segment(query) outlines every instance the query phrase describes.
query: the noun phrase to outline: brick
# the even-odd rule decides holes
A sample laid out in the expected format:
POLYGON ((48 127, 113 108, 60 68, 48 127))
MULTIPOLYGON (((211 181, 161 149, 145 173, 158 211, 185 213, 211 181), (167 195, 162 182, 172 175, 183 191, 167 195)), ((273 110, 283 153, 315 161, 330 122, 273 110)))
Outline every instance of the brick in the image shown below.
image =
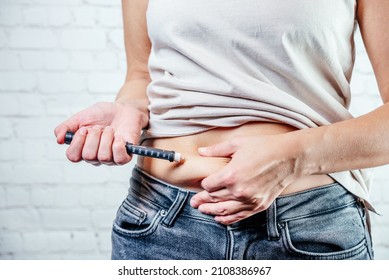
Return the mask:
MULTIPOLYGON (((28 0, 34 4, 40 4, 56 6, 69 6, 78 5, 82 4, 83 0, 68 0, 64 1, 60 0, 28 0)), ((20 1, 27 1, 25 0, 17 0, 20 1)))
MULTIPOLYGON (((129 185, 128 186, 129 175, 127 171, 127 174, 122 174, 121 177, 123 181, 123 183, 118 186, 116 186, 110 182, 110 187, 104 189, 104 194, 103 196, 107 199, 105 199, 101 202, 101 206, 104 207, 108 207, 112 209, 117 209, 122 202, 124 200, 128 193, 128 189, 129 185)), ((115 177, 115 175, 112 176, 115 177)))
POLYGON ((65 150, 66 152, 67 145, 58 145, 56 142, 56 138, 54 138, 46 142, 44 142, 43 141, 43 145, 45 145, 45 150, 47 154, 44 156, 46 156, 48 160, 52 161, 54 163, 56 162, 63 163, 68 160, 67 159, 65 155, 65 150))
POLYGON ((375 246, 389 247, 388 244, 387 236, 389 236, 389 228, 387 227, 383 227, 378 230, 378 229, 373 227, 373 241, 375 246))
POLYGON ((123 23, 122 16, 122 10, 116 7, 114 8, 98 8, 98 24, 105 27, 122 27, 123 23))
POLYGON ((19 147, 19 148, 22 147, 23 153, 23 157, 26 161, 30 161, 33 162, 38 161, 45 160, 49 158, 50 151, 49 150, 49 146, 57 146, 55 138, 54 138, 50 140, 52 141, 42 140, 38 140, 33 142, 33 144, 29 141, 23 141, 19 147))
POLYGON ((113 208, 111 209, 104 209, 94 210, 92 213, 92 218, 93 224, 95 228, 108 230, 108 229, 112 228, 112 224, 116 216, 116 213, 117 209, 113 208))
POLYGON ((70 188, 70 187, 66 185, 63 187, 57 187, 54 193, 54 201, 56 208, 73 208, 77 206, 79 206, 79 192, 78 190, 74 188, 70 188))
POLYGON ((387 188, 387 184, 388 178, 383 182, 382 183, 382 188, 383 196, 382 198, 383 202, 389 205, 389 190, 387 188))
POLYGON ((79 194, 80 205, 83 206, 89 207, 90 206, 101 205, 104 200, 108 198, 104 196, 103 189, 101 188, 97 188, 95 186, 91 187, 85 187, 79 188, 78 192, 79 194))
POLYGON ((20 69, 20 62, 19 57, 17 53, 13 51, 0 51, 0 70, 15 70, 20 69))
POLYGON ((120 1, 114 1, 98 0, 86 0, 84 1, 88 4, 102 6, 120 6, 120 1))
POLYGON ((91 227, 90 218, 90 214, 88 210, 84 209, 78 209, 72 208, 70 209, 41 209, 39 210, 42 219, 43 227, 47 229, 85 229, 91 227))
POLYGON ((70 60, 70 68, 71 70, 84 71, 89 71, 94 69, 94 67, 95 63, 94 58, 90 52, 72 52, 70 60))
POLYGON ((86 162, 82 162, 75 164, 70 162, 63 168, 64 176, 64 182, 70 184, 103 184, 109 182, 110 174, 107 166, 102 166, 96 167, 90 164, 84 163, 86 162))
POLYGON ((13 165, 8 163, 4 163, 0 162, 0 183, 12 183, 14 179, 14 170, 13 165))
POLYGON ((19 116, 29 116, 27 117, 36 116, 41 116, 45 114, 45 110, 43 98, 42 99, 39 95, 33 94, 35 95, 28 94, 24 94, 19 96, 19 109, 20 111, 19 116))
POLYGON ((9 36, 8 46, 12 48, 25 49, 50 49, 56 47, 58 44, 58 40, 56 36, 52 30, 43 29, 35 28, 25 28, 23 29, 17 29, 10 33, 9 36))
POLYGON ((7 41, 5 33, 0 29, 0 48, 5 46, 7 41))
POLYGON ((49 52, 51 53, 46 53, 44 57, 45 69, 50 70, 58 71, 60 70, 64 70, 68 69, 70 61, 69 55, 67 53, 63 52, 49 52))
MULTIPOLYGON (((10 120, 5 118, 0 118, 0 126, 1 128, 0 139, 4 139, 11 138, 14 134, 13 129, 13 125, 12 125, 10 120)), ((3 106, 0 106, 0 112, 3 108, 3 106)))
POLYGON ((35 187, 31 189, 31 202, 33 206, 40 207, 47 207, 54 206, 54 200, 55 188, 43 187, 35 187))
POLYGON ((115 183, 117 188, 120 189, 126 190, 128 187, 128 180, 131 175, 131 172, 133 168, 137 161, 137 156, 134 156, 134 158, 128 164, 120 166, 112 166, 115 168, 111 168, 112 176, 113 177, 110 182, 115 183))
POLYGON ((352 79, 350 85, 352 96, 352 97, 364 95, 366 91, 366 86, 367 80, 366 75, 356 72, 355 72, 352 77, 352 79))
POLYGON ((376 246, 374 249, 374 254, 375 260, 389 260, 389 246, 384 246, 380 247, 376 246))
POLYGON ((47 233, 41 231, 31 232, 27 232, 27 231, 22 233, 23 237, 23 251, 28 253, 30 254, 34 252, 41 252, 47 249, 48 247, 47 233))
POLYGON ((73 233, 72 239, 72 243, 71 247, 72 251, 77 252, 84 252, 97 251, 97 239, 94 232, 83 232, 77 231, 73 233))
MULTIPOLYGON (((369 99, 371 95, 372 96, 379 97, 379 91, 378 86, 376 80, 372 75, 366 82, 366 94, 369 95, 369 99)), ((380 102, 382 105, 382 102, 380 98, 380 102)))
POLYGON ((19 161, 23 159, 23 155, 21 147, 21 142, 16 140, 17 141, 1 141, 0 152, 0 161, 10 161, 19 160, 19 161))
POLYGON ((40 70, 44 69, 44 56, 42 52, 40 51, 21 51, 20 54, 21 62, 23 69, 28 70, 40 70))
POLYGON ((70 9, 66 7, 50 7, 48 10, 48 22, 50 26, 57 27, 63 27, 72 23, 73 22, 73 18, 70 9))
POLYGON ((365 48, 364 45, 360 31, 360 29, 358 28, 355 33, 354 39, 355 43, 355 47, 358 55, 361 53, 359 52, 365 52, 365 48))
MULTIPOLYGON (((64 97, 52 97, 54 98, 49 98, 45 100, 46 111, 49 116, 54 116, 52 115, 64 117, 64 119, 69 117, 71 114, 71 112, 67 103, 68 102, 66 98, 64 97)), ((65 97, 69 97, 68 93, 65 97)))
POLYGON ((72 233, 63 231, 57 232, 59 231, 51 231, 47 232, 46 230, 46 237, 48 241, 48 251, 51 252, 66 252, 70 250, 72 245, 72 233))
POLYGON ((374 180, 380 180, 384 181, 388 178, 389 172, 389 165, 385 165, 383 166, 375 167, 373 173, 374 171, 374 180))
POLYGON ((14 126, 18 137, 27 139, 36 138, 47 138, 55 140, 54 136, 53 131, 59 122, 59 120, 54 118, 46 119, 48 118, 22 118, 24 119, 19 119, 15 122, 14 126))
POLYGON ((24 23, 24 25, 31 26, 47 26, 48 24, 48 12, 46 8, 42 7, 27 7, 29 8, 24 8, 22 12, 24 23))
POLYGON ((74 23, 73 21, 73 26, 84 27, 93 27, 96 25, 97 17, 96 10, 90 7, 79 7, 73 10, 74 23))
POLYGON ((21 252, 23 250, 22 247, 23 240, 20 234, 16 232, 10 232, 2 231, 0 235, 0 254, 21 252))
POLYGON ((105 49, 106 45, 106 35, 103 30, 91 29, 75 29, 73 30, 64 30, 61 35, 61 43, 62 47, 66 49, 77 50, 100 50, 105 49))
POLYGON ((38 78, 39 89, 44 93, 49 93, 54 94, 66 92, 69 93, 80 93, 85 89, 86 85, 86 80, 83 74, 79 73, 72 73, 67 72, 63 73, 39 73, 38 78))
POLYGON ((61 182, 61 171, 58 167, 56 168, 51 165, 52 164, 46 163, 42 163, 36 162, 38 163, 20 163, 14 164, 15 166, 14 174, 14 178, 12 182, 20 184, 52 184, 61 182))
POLYGON ((0 209, 2 209, 6 207, 6 192, 5 187, 4 187, 0 185, 0 209))
POLYGON ((3 5, 2 3, 0 11, 0 26, 6 26, 8 27, 20 25, 22 21, 22 18, 21 13, 19 8, 13 6, 3 5))
POLYGON ((25 206, 30 205, 30 193, 28 188, 15 186, 11 186, 7 188, 6 194, 7 206, 10 207, 21 207, 25 206))
POLYGON ((377 182, 375 181, 369 195, 370 196, 370 200, 373 205, 377 205, 376 204, 381 202, 382 200, 382 192, 381 188, 377 187, 377 182))
POLYGON ((118 49, 123 51, 125 50, 124 45, 124 41, 123 30, 121 29, 115 29, 111 31, 110 31, 108 35, 109 37, 109 41, 118 49))
POLYGON ((126 72, 127 68, 127 66, 126 55, 124 51, 123 51, 119 53, 119 69, 122 71, 126 72))
POLYGON ((373 73, 373 69, 372 68, 371 63, 366 53, 367 52, 360 52, 356 58, 354 68, 355 71, 359 73, 365 74, 369 74, 373 73))
POLYGON ((101 252, 105 254, 109 260, 111 252, 112 248, 111 239, 111 229, 109 230, 99 230, 97 237, 98 241, 98 244, 100 251, 101 252))
POLYGON ((96 55, 96 60, 94 69, 97 70, 107 71, 108 70, 113 70, 118 69, 118 60, 117 56, 115 52, 104 52, 96 55))
MULTIPOLYGON (((12 95, 8 94, 6 95, 0 95, 0 115, 5 116, 15 116, 19 114, 20 113, 19 106, 19 100, 12 95)), ((1 78, 1 74, 0 72, 0 76, 1 78)))
POLYGON ((37 81, 34 73, 28 73, 12 71, 13 72, 0 72, 0 91, 32 91, 36 86, 37 85, 37 81))
POLYGON ((22 209, 16 208, 18 209, 12 209, 0 210, 0 218, 1 222, 0 227, 2 229, 14 231, 17 230, 25 230, 27 229, 32 230, 40 228, 40 218, 38 214, 34 209, 30 209, 26 208, 22 209))
POLYGON ((380 106, 381 106, 382 102, 378 96, 374 96, 367 98, 364 96, 355 96, 352 101, 350 106, 350 110, 353 115, 356 116, 360 116, 369 112, 370 112, 380 106), (363 104, 363 106, 360 105, 363 104))
POLYGON ((87 82, 87 86, 89 91, 95 93, 117 93, 124 82, 124 73, 116 72, 110 72, 108 73, 95 73, 88 75, 87 82))

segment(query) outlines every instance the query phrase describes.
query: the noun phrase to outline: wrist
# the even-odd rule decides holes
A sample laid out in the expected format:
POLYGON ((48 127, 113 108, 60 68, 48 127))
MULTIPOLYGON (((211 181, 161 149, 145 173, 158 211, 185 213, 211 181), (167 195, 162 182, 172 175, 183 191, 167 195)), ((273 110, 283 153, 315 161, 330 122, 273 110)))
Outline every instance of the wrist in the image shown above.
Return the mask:
POLYGON ((119 109, 128 112, 126 113, 131 112, 131 118, 134 122, 138 123, 141 129, 142 129, 148 126, 149 118, 149 112, 147 106, 142 101, 134 100, 117 99, 114 103, 119 109))
POLYGON ((320 148, 320 136, 321 132, 315 128, 308 128, 295 131, 290 133, 289 142, 289 147, 292 147, 292 156, 295 162, 294 168, 294 172, 297 176, 301 177, 306 176, 317 174, 325 174, 321 159, 317 157, 318 151, 320 148))
POLYGON ((329 173, 331 168, 325 165, 330 162, 327 159, 328 154, 325 146, 326 131, 326 127, 320 127, 316 128, 310 128, 297 131, 296 135, 299 143, 298 145, 300 148, 300 159, 299 164, 302 174, 307 175, 314 175, 325 174, 329 173))

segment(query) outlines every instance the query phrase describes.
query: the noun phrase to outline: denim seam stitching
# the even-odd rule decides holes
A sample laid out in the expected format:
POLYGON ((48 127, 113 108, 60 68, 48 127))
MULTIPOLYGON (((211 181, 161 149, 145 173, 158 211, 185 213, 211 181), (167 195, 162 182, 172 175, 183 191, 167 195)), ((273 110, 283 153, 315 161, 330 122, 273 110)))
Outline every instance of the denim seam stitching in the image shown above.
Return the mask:
POLYGON ((158 211, 157 215, 155 216, 150 225, 146 228, 138 231, 134 230, 134 231, 122 229, 116 222, 114 222, 113 229, 117 231, 117 233, 127 236, 131 236, 135 238, 142 237, 144 237, 152 234, 157 228, 159 223, 163 217, 161 214, 161 211, 158 211))
POLYGON ((288 251, 298 256, 304 257, 305 258, 316 259, 320 258, 321 259, 334 259, 335 257, 338 259, 344 259, 350 257, 355 256, 362 252, 367 246, 367 243, 366 238, 359 243, 353 247, 349 249, 338 252, 324 253, 316 253, 300 250, 295 247, 294 246, 290 237, 289 232, 288 225, 285 225, 284 232, 284 237, 282 238, 284 245, 288 251))
POLYGON ((346 204, 343 204, 337 207, 320 211, 315 211, 307 214, 291 217, 286 217, 279 220, 279 222, 283 222, 295 220, 303 218, 310 217, 327 213, 333 212, 340 209, 345 208, 356 203, 355 199, 354 201, 347 202, 346 204))
POLYGON ((299 195, 312 192, 323 189, 338 186, 342 186, 337 182, 333 183, 332 183, 320 186, 306 190, 295 193, 294 193, 283 195, 278 196, 277 199, 279 199, 296 196, 299 195))

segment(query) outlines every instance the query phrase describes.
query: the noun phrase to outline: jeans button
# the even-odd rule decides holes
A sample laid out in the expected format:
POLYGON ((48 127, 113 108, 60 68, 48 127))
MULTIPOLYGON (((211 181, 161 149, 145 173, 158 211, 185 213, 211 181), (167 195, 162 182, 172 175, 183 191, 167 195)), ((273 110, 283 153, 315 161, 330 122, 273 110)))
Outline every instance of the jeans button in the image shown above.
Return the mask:
POLYGON ((161 216, 163 217, 167 215, 167 211, 163 210, 161 210, 161 216))

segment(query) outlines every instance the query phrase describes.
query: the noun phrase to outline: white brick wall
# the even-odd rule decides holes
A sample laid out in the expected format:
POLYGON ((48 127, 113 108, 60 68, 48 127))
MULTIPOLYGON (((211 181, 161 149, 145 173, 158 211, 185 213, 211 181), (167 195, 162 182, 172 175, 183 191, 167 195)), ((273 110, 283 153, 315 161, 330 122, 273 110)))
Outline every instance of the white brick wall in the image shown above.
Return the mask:
MULTIPOLYGON (((53 135, 54 126, 72 114, 97 101, 113 99, 124 78, 125 66, 120 0, 0 0, 0 217, 0 259, 106 259, 110 257, 110 228, 117 208, 126 194, 131 165, 119 167, 94 167, 83 163, 75 164, 66 161, 64 153, 66 147, 58 146, 53 135)), ((377 87, 361 39, 357 35, 357 60, 352 86, 354 97, 351 110, 358 116, 380 105, 377 87)), ((377 209, 383 216, 373 216, 374 238, 377 259, 389 259, 389 219, 389 189, 385 185, 389 178, 388 166, 377 169, 372 197, 377 209)))

